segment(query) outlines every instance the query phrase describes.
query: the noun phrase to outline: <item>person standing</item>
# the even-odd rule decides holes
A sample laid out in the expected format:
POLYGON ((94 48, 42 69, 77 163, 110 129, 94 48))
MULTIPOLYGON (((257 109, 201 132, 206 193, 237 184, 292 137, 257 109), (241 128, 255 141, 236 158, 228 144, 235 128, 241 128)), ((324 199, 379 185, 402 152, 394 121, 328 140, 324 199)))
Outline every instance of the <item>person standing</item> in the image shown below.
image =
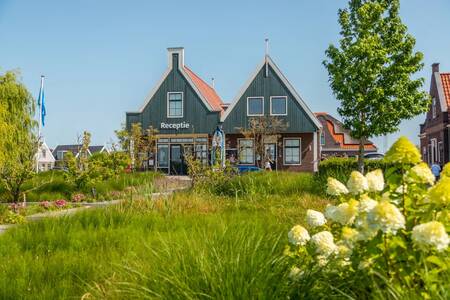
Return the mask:
POLYGON ((436 179, 437 182, 440 178, 441 169, 440 165, 435 162, 431 166, 431 170, 436 179))

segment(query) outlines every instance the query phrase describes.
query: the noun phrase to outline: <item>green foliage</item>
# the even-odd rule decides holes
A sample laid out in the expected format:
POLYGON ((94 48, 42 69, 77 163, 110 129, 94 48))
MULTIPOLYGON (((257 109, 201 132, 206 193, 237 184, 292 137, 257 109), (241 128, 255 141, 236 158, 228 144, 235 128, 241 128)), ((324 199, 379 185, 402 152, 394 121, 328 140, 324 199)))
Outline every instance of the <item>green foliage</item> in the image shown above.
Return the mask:
MULTIPOLYGON (((328 179, 327 193, 336 196, 337 206, 328 206, 325 210, 325 216, 319 212, 307 211, 306 221, 310 232, 300 226, 293 227, 289 234, 290 241, 294 246, 285 252, 292 258, 296 269, 293 281, 302 281, 305 273, 312 272, 319 274, 322 279, 316 281, 313 288, 331 295, 337 292, 343 295, 353 295, 359 298, 368 298, 372 297, 402 299, 408 298, 447 299, 450 285, 448 280, 450 276, 449 237, 446 231, 449 227, 450 199, 450 179, 445 178, 434 185, 435 178, 428 166, 424 163, 414 164, 417 149, 413 146, 401 147, 402 151, 397 152, 390 150, 391 163, 398 164, 387 169, 384 176, 381 170, 372 171, 364 176, 358 172, 352 172, 346 186, 333 178, 328 179), (355 283, 357 278, 367 278, 354 287, 349 282, 355 283)), ((399 149, 399 145, 407 145, 403 140, 393 145, 393 149, 399 149)))
POLYGON ((193 193, 181 193, 168 198, 138 201, 104 209, 94 209, 66 218, 45 220, 14 229, 0 236, 0 255, 3 259, 0 269, 0 298, 22 299, 27 297, 40 299, 77 298, 90 294, 92 298, 115 299, 137 299, 157 297, 166 299, 193 298, 257 298, 286 299, 288 287, 286 258, 281 254, 285 240, 286 222, 300 219, 304 213, 303 206, 314 205, 318 209, 323 208, 325 202, 315 199, 305 200, 299 197, 284 197, 275 196, 252 200, 236 201, 211 195, 207 197, 193 193))
POLYGON ((330 84, 333 91, 340 103, 338 110, 343 119, 345 127, 351 130, 351 135, 361 140, 361 146, 367 138, 396 132, 402 119, 409 119, 427 110, 431 99, 426 92, 421 90, 424 81, 423 78, 411 79, 412 76, 423 68, 423 54, 419 52, 414 52, 415 40, 408 32, 399 15, 400 0, 349 0, 348 8, 339 10, 339 22, 341 26, 341 39, 338 47, 330 45, 326 52, 328 59, 323 62, 329 73, 330 84))
MULTIPOLYGON (((314 175, 317 186, 321 186, 321 191, 323 192, 327 182, 327 179, 330 177, 334 178, 342 182, 346 182, 349 178, 352 171, 358 169, 358 161, 353 158, 330 158, 320 162, 319 167, 319 171, 314 175)), ((391 168, 395 168, 397 164, 392 162, 387 162, 384 160, 365 160, 365 168, 368 172, 373 170, 380 169, 384 172, 391 169, 391 168)))
POLYGON ((17 80, 17 74, 13 72, 7 72, 0 76, 0 151, 1 155, 0 160, 0 184, 7 193, 6 195, 10 201, 18 202, 22 191, 22 185, 27 179, 31 177, 36 166, 34 158, 37 151, 38 141, 34 131, 37 123, 33 120, 34 108, 34 102, 32 97, 24 85, 17 80))

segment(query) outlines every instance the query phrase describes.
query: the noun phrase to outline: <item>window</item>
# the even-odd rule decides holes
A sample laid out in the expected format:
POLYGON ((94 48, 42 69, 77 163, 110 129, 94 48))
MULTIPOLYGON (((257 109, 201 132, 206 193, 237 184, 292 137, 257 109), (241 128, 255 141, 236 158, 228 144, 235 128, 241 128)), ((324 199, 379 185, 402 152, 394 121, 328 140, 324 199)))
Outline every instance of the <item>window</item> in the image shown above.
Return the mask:
POLYGON ((320 145, 324 146, 325 144, 325 133, 323 132, 321 132, 320 139, 320 145))
POLYGON ((239 142, 239 160, 241 164, 254 164, 254 141, 251 139, 240 139, 239 142))
POLYGON ((41 152, 42 154, 42 158, 46 158, 46 150, 44 149, 43 148, 41 152))
POLYGON ((439 143, 438 141, 438 147, 437 145, 438 152, 438 156, 437 154, 438 160, 438 162, 441 163, 443 159, 444 155, 443 143, 441 140, 439 143))
POLYGON ((247 100, 247 115, 250 116, 260 116, 264 115, 264 98, 262 97, 248 97, 247 100))
POLYGON ((422 157, 423 161, 429 162, 428 161, 427 154, 427 148, 425 145, 422 149, 422 157))
POLYGON ((166 144, 159 144, 157 147, 157 166, 160 168, 168 168, 169 164, 169 146, 166 144))
POLYGON ((57 151, 57 159, 59 160, 63 160, 64 158, 64 156, 67 151, 57 151))
POLYGON ((179 118, 183 117, 183 93, 181 92, 169 92, 168 95, 168 110, 167 117, 172 118, 179 118))
POLYGON ((433 97, 432 102, 432 117, 433 119, 436 118, 436 112, 437 114, 436 107, 436 98, 433 97))
POLYGON ((287 97, 285 96, 274 96, 270 98, 270 113, 271 115, 280 116, 287 115, 287 97))
POLYGON ((437 140, 438 139, 431 139, 430 142, 431 142, 430 147, 431 145, 431 160, 430 164, 432 164, 438 161, 437 141, 437 140))
POLYGON ((285 139, 284 142, 284 164, 287 165, 297 165, 301 164, 301 157, 300 152, 301 140, 299 139, 285 139))

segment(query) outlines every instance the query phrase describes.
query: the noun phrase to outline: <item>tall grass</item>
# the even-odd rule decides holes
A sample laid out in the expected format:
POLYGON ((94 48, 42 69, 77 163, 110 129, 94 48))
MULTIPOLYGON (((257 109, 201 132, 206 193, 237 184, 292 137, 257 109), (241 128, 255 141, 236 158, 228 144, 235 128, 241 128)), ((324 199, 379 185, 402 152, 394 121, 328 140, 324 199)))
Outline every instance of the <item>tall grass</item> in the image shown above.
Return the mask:
MULTIPOLYGON (((95 189, 96 196, 102 198, 108 198, 110 192, 115 191, 122 191, 128 187, 135 187, 152 183, 154 179, 160 177, 160 174, 153 172, 131 173, 124 173, 105 181, 96 181, 79 190, 72 184, 64 179, 64 172, 62 171, 53 170, 36 174, 33 178, 25 182, 22 189, 26 194, 27 201, 34 202, 54 200, 63 198, 69 201, 74 193, 83 193, 89 196, 93 197, 92 192, 95 189)), ((0 188, 0 201, 7 198, 5 195, 5 191, 0 188)))
POLYGON ((253 172, 234 177, 230 180, 217 184, 215 194, 237 197, 252 195, 279 195, 288 196, 297 194, 298 195, 305 193, 319 193, 319 188, 315 184, 313 175, 308 173, 282 172, 253 172))

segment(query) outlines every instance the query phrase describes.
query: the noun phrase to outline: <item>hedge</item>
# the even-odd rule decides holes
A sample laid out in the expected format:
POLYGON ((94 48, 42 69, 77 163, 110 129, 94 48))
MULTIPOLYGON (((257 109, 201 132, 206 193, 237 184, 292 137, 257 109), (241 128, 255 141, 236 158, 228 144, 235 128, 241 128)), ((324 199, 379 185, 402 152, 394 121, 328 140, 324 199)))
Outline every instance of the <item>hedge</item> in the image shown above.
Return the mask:
MULTIPOLYGON (((357 159, 353 158, 330 158, 319 163, 319 170, 315 176, 316 183, 321 185, 324 189, 327 182, 327 177, 332 177, 346 184, 351 172, 358 169, 358 163, 357 159)), ((396 167, 396 165, 392 163, 385 162, 384 160, 365 160, 364 162, 365 172, 371 171, 376 169, 380 169, 384 172, 389 168, 396 167)))

